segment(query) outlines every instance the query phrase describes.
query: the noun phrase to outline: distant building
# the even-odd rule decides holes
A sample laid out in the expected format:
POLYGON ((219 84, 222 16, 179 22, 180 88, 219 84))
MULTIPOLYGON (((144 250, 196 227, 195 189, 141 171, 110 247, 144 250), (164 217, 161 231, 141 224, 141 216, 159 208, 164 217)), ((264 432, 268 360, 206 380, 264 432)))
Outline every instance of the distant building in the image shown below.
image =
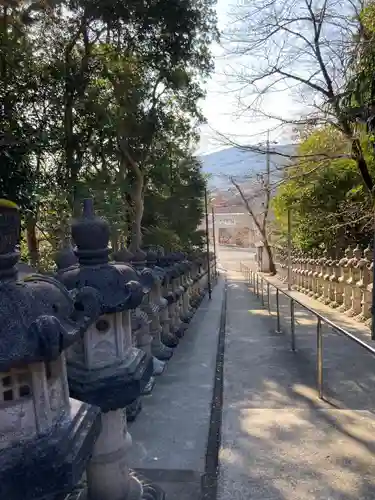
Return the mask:
MULTIPOLYGON (((229 245, 238 246, 246 248, 254 248, 256 242, 259 241, 260 237, 259 233, 251 216, 244 211, 242 206, 240 207, 228 207, 226 210, 225 207, 218 207, 214 209, 215 219, 215 231, 216 243, 219 245, 229 245)), ((213 232, 212 215, 210 212, 208 226, 210 240, 213 241, 213 232)), ((199 229, 206 231, 206 222, 204 218, 199 229)))

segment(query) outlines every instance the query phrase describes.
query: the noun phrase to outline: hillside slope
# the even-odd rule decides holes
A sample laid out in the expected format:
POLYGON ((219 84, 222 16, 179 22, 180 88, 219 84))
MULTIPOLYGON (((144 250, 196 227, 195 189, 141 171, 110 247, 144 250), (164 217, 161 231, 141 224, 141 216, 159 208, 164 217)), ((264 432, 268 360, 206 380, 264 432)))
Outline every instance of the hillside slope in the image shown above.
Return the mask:
MULTIPOLYGON (((204 172, 209 174, 209 185, 211 189, 227 190, 231 185, 229 180, 229 176, 235 177, 237 181, 248 184, 252 184, 252 180, 256 180, 256 175, 266 171, 266 155, 264 154, 251 151, 245 151, 234 147, 230 147, 210 154, 200 156, 199 158, 202 162, 204 172)), ((270 156, 271 162, 271 182, 281 178, 283 167, 289 163, 289 159, 284 156, 280 156, 277 152, 284 154, 284 155, 293 154, 294 149, 294 145, 277 145, 272 148, 270 156)))

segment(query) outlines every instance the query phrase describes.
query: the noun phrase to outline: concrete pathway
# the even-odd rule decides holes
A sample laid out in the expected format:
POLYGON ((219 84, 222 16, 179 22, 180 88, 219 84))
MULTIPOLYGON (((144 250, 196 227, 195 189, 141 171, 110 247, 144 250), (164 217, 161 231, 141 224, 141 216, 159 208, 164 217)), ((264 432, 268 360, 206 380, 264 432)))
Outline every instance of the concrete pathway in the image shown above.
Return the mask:
POLYGON ((313 326, 308 323, 300 325, 297 334, 298 350, 294 354, 290 349, 287 334, 275 334, 275 320, 247 288, 239 272, 228 271, 227 317, 224 364, 224 385, 221 444, 219 455, 219 471, 218 500, 367 500, 375 498, 375 421, 372 409, 375 399, 375 364, 373 358, 361 352, 344 338, 325 331, 325 369, 327 398, 336 406, 318 400, 315 386, 316 343, 313 326))
POLYGON ((216 358, 224 285, 224 280, 220 279, 214 288, 211 301, 206 297, 197 311, 189 327, 162 375, 156 379, 156 384, 151 395, 142 398, 143 410, 129 429, 132 436, 133 446, 129 455, 129 463, 131 467, 137 469, 150 479, 158 483, 167 494, 167 500, 200 500, 202 493, 202 483, 206 470, 206 456, 211 414, 211 408, 215 378, 216 358))

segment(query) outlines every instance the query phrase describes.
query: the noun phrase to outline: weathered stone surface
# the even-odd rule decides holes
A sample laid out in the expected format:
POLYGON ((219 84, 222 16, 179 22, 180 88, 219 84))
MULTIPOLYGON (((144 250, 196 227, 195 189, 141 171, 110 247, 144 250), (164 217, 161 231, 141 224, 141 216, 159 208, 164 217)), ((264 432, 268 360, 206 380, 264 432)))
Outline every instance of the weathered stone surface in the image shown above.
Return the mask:
POLYGON ((74 221, 72 227, 72 233, 73 239, 77 246, 75 252, 80 264, 58 271, 57 278, 69 289, 80 289, 85 286, 90 286, 97 290, 100 296, 101 313, 113 313, 136 307, 141 302, 143 295, 142 287, 139 283, 137 273, 130 265, 109 263, 109 250, 108 245, 110 232, 108 224, 105 220, 95 215, 93 208, 92 200, 86 200, 82 217, 74 221))
POLYGON ((115 366, 109 366, 104 369, 93 371, 80 369, 82 368, 70 363, 68 372, 69 386, 71 396, 87 403, 99 406, 103 412, 113 411, 131 404, 137 399, 148 383, 153 373, 153 365, 148 356, 142 351, 138 349, 132 348, 134 357, 126 356, 122 362, 119 361, 115 366))
POLYGON ((97 293, 92 289, 85 287, 75 294, 75 302, 58 281, 46 276, 32 275, 22 282, 10 281, 0 283, 0 371, 5 372, 15 364, 54 360, 66 349, 75 342, 99 314, 99 302, 97 293))
POLYGON ((46 435, 20 443, 16 446, 1 452, 0 459, 0 498, 16 500, 39 500, 69 493, 80 480, 90 458, 95 441, 100 432, 101 422, 100 409, 72 400, 71 405, 72 413, 46 435))

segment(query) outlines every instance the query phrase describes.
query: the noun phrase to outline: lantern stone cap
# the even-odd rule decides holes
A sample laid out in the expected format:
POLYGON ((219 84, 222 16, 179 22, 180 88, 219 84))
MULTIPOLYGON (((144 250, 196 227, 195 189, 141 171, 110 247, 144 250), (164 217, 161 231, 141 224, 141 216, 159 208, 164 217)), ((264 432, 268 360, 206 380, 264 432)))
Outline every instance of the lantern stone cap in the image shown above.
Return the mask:
POLYGON ((17 266, 20 255, 18 248, 20 237, 20 214, 17 205, 7 200, 0 200, 0 372, 8 372, 12 367, 21 366, 42 361, 52 361, 58 358, 62 351, 75 342, 78 338, 99 315, 99 303, 97 291, 84 286, 80 292, 75 291, 69 292, 64 286, 52 277, 39 275, 31 275, 22 280, 17 280, 17 266))
POLYGON ((73 266, 78 263, 78 259, 71 244, 67 244, 57 252, 54 259, 58 270, 68 269, 66 268, 73 266))
POLYGON ((171 264, 170 260, 166 257, 161 257, 159 260, 159 265, 164 269, 165 273, 165 278, 167 279, 171 279, 176 278, 180 275, 179 274, 177 270, 173 264, 171 264))
POLYGON ((131 262, 136 265, 138 264, 140 265, 144 265, 146 264, 147 256, 146 252, 138 248, 133 254, 133 256, 131 262))
POLYGON ((153 269, 144 267, 146 268, 144 268, 138 272, 139 280, 142 286, 143 290, 144 293, 148 293, 156 282, 158 278, 157 274, 155 273, 154 273, 153 269))
POLYGON ((158 278, 151 268, 146 267, 147 263, 147 253, 141 249, 137 249, 133 254, 133 257, 131 261, 135 268, 139 277, 139 280, 142 286, 144 294, 149 293, 152 287, 155 283, 158 278))
POLYGON ((100 309, 102 314, 119 312, 131 309, 138 306, 141 302, 143 297, 143 291, 142 286, 139 281, 139 276, 133 268, 125 264, 115 263, 100 264, 102 265, 84 266, 76 265, 57 273, 57 278, 69 289, 80 289, 87 285, 95 289, 99 293, 100 309))
POLYGON ((153 272, 151 268, 146 267, 146 253, 141 250, 137 250, 134 254, 130 252, 125 248, 113 255, 116 262, 126 262, 121 259, 125 257, 132 267, 137 276, 137 279, 140 283, 142 288, 143 294, 149 293, 151 289, 157 278, 157 277, 153 272))
POLYGON ((182 252, 171 252, 166 256, 170 263, 172 263, 176 273, 180 275, 184 274, 188 269, 188 267, 186 267, 186 255, 182 252))
POLYGON ((64 286, 52 277, 37 275, 31 275, 21 282, 16 280, 0 282, 0 372, 6 372, 13 367, 43 361, 51 361, 57 359, 61 353, 79 338, 79 337, 99 315, 99 296, 92 288, 84 287, 79 291, 69 292, 64 286))
POLYGON ((113 252, 112 257, 114 261, 119 262, 128 263, 129 261, 130 263, 133 258, 133 254, 125 247, 124 247, 119 250, 115 252, 113 252))
POLYGON ((109 224, 105 219, 97 216, 94 210, 93 199, 84 200, 82 216, 72 222, 72 236, 76 246, 74 252, 78 259, 78 264, 59 271, 55 276, 69 289, 80 289, 86 286, 92 287, 99 293, 100 301, 100 310, 102 314, 119 312, 137 307, 141 302, 143 297, 142 286, 139 282, 139 278, 136 272, 131 266, 124 263, 117 263, 109 262, 109 257, 110 250, 108 246, 110 234, 109 224))

